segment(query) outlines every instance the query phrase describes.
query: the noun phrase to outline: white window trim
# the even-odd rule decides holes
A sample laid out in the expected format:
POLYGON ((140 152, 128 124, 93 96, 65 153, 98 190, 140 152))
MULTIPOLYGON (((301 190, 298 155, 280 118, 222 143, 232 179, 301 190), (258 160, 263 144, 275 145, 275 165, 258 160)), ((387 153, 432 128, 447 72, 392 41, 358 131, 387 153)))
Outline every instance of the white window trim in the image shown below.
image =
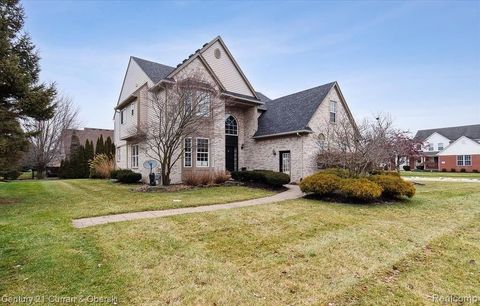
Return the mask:
POLYGON ((126 117, 124 115, 125 108, 124 110, 123 108, 120 112, 120 124, 123 125, 124 125, 126 120, 125 121, 126 117))
POLYGON ((116 161, 119 162, 121 161, 121 147, 117 147, 116 152, 116 161))
MULTIPOLYGON (((195 154, 196 158, 195 159, 195 163, 196 167, 201 168, 208 168, 210 165, 210 143, 209 138, 199 137, 198 138, 197 136, 195 145, 196 144, 195 149, 196 147, 195 154), (207 141, 207 150, 208 148, 207 155, 207 165, 205 166, 201 165, 203 166, 198 165, 198 140, 200 139, 206 139, 207 141)), ((199 153, 203 153, 205 152, 201 152, 199 153)))
POLYGON ((234 134, 226 133, 226 128, 225 131, 225 135, 232 136, 239 136, 239 127, 237 118, 234 115, 228 114, 225 116, 225 122, 230 116, 234 118, 236 125, 236 134, 234 134))
POLYGON ((139 148, 138 144, 134 145, 131 145, 131 168, 136 169, 138 168, 139 160, 139 148), (133 154, 133 148, 136 147, 136 155, 133 154), (134 160, 136 156, 136 165, 134 165, 134 160))
POLYGON ((456 165, 459 166, 468 167, 472 166, 472 160, 471 155, 467 155, 469 154, 465 155, 457 155, 456 158, 456 165), (468 165, 466 164, 467 160, 466 161, 466 156, 468 156, 470 157, 468 161, 469 163, 468 165), (461 159, 458 158, 461 157, 461 159), (461 165, 460 163, 461 161, 461 165))
POLYGON ((337 118, 336 113, 337 115, 337 110, 338 102, 333 100, 330 100, 329 107, 329 122, 331 123, 335 123, 337 122, 337 118), (334 115, 334 119, 332 122, 332 119, 331 114, 333 113, 334 115), (332 112, 332 105, 334 106, 332 112))
POLYGON ((184 144, 183 142, 184 147, 183 162, 183 166, 189 168, 191 168, 193 165, 193 141, 192 137, 188 137, 184 138, 184 144), (185 155, 187 152, 185 150, 185 140, 186 140, 189 139, 190 141, 190 164, 191 162, 190 166, 188 166, 185 164, 186 158, 185 160, 185 155))

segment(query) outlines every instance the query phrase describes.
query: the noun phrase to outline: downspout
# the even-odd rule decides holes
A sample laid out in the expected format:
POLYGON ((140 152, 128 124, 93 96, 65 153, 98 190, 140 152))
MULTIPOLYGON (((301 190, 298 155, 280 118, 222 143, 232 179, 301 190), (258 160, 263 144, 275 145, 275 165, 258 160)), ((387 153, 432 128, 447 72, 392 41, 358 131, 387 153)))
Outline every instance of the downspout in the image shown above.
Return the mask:
POLYGON ((304 173, 304 140, 300 133, 297 133, 298 136, 301 137, 301 178, 299 179, 303 179, 304 173))

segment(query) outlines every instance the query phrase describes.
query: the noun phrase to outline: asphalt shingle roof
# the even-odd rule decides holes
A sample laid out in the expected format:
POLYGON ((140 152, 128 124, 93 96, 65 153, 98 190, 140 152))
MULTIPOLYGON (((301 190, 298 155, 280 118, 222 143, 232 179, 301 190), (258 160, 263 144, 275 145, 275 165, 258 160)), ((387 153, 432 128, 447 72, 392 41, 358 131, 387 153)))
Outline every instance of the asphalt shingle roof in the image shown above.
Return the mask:
POLYGON ((478 125, 473 125, 461 126, 441 128, 432 129, 420 130, 416 133, 415 138, 421 141, 423 141, 427 138, 432 134, 436 132, 451 140, 456 140, 462 136, 465 136, 471 139, 480 139, 480 124, 476 124, 478 125))
POLYGON ((132 56, 132 58, 140 67, 154 83, 156 83, 165 78, 176 68, 165 65, 132 56))
POLYGON ((258 128, 255 137, 271 135, 298 131, 303 130, 310 130, 308 123, 330 90, 336 84, 334 82, 323 85, 289 95, 265 102, 266 111, 259 117, 258 128))

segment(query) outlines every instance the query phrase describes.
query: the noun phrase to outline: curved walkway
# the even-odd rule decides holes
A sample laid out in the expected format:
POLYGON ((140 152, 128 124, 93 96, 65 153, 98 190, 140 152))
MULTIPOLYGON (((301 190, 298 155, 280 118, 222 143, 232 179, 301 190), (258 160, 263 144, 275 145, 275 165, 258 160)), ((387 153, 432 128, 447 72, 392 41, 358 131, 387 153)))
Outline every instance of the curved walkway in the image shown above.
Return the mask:
POLYGON ((162 210, 149 211, 126 213, 102 216, 77 219, 73 220, 73 226, 77 228, 83 228, 103 224, 141 219, 145 219, 163 217, 185 214, 206 212, 243 207, 266 204, 299 198, 303 196, 303 194, 298 186, 294 185, 285 185, 289 190, 267 197, 225 204, 217 204, 201 206, 162 210))

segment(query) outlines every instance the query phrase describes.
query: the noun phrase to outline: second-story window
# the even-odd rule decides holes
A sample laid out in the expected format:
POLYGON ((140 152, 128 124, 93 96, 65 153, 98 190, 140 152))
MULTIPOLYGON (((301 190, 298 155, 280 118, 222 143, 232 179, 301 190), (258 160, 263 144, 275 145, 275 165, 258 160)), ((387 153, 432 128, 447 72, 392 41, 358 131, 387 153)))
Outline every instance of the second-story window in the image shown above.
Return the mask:
POLYGON ((124 124, 124 110, 121 110, 120 115, 120 123, 123 124, 124 124))
POLYGON ((337 103, 336 101, 335 101, 330 101, 330 107, 329 105, 330 111, 330 121, 331 123, 335 123, 336 121, 337 103))
POLYGON ((438 143, 438 151, 442 151, 444 148, 444 144, 442 143, 438 143))
POLYGON ((210 114, 211 101, 211 97, 209 94, 205 94, 205 95, 201 97, 201 101, 199 102, 198 109, 198 113, 196 113, 200 116, 208 117, 210 114))
POLYGON ((434 145, 431 143, 429 143, 428 146, 428 151, 434 151, 434 145))

